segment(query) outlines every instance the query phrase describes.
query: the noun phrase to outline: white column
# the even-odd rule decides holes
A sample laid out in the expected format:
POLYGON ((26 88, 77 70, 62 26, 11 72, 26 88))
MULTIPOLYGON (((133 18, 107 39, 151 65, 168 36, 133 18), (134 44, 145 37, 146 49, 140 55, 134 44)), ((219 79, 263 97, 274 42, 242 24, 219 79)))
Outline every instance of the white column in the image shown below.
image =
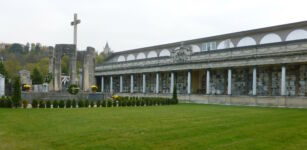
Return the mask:
POLYGON ((134 91, 134 85, 133 80, 134 82, 133 75, 132 73, 131 75, 130 88, 130 93, 133 93, 134 91))
POLYGON ((112 95, 113 91, 113 78, 114 77, 110 76, 110 92, 112 95))
POLYGON ((101 92, 104 92, 104 77, 102 75, 101 80, 101 92))
POLYGON ((158 95, 159 91, 159 73, 156 73, 156 92, 158 95))
POLYGON ((171 80, 170 89, 170 93, 173 93, 174 87, 174 72, 171 72, 171 80))
POLYGON ((230 67, 228 70, 228 93, 226 94, 231 95, 231 82, 232 76, 231 78, 232 74, 231 68, 230 67))
POLYGON ((207 72, 206 75, 206 94, 209 95, 210 93, 210 70, 205 71, 207 72))
POLYGON ((124 76, 120 75, 120 93, 124 92, 123 91, 123 77, 124 76))
POLYGON ((286 66, 284 65, 282 65, 281 72, 281 95, 284 96, 286 95, 286 66))
POLYGON ((143 92, 145 95, 146 91, 146 74, 144 72, 143 77, 143 92))
POLYGON ((191 94, 191 71, 188 71, 187 84, 188 84, 187 87, 187 94, 191 94))
POLYGON ((253 85, 252 89, 252 93, 255 97, 257 94, 257 69, 255 65, 253 68, 253 82, 252 86, 253 85))

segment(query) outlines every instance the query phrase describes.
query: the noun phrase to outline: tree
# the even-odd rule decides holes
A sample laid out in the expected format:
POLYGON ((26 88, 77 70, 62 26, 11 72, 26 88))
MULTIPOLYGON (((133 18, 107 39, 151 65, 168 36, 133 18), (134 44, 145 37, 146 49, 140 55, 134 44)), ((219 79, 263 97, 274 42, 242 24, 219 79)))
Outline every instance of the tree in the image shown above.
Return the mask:
POLYGON ((9 49, 9 52, 14 53, 20 53, 20 55, 23 51, 23 48, 21 44, 15 43, 14 44, 13 43, 9 49))
POLYGON ((21 98, 21 88, 20 81, 19 77, 15 77, 14 81, 13 92, 12 100, 13 102, 13 106, 16 107, 20 106, 21 98))
POLYGON ((27 53, 28 53, 30 49, 30 46, 29 41, 24 48, 26 54, 27 53))
POLYGON ((37 53, 41 51, 41 47, 40 43, 37 43, 35 46, 35 52, 37 53))
POLYGON ((177 91, 176 86, 174 83, 173 92, 172 99, 174 104, 177 104, 178 102, 177 91))
POLYGON ((104 62, 105 58, 104 54, 103 53, 102 51, 99 55, 96 53, 95 54, 95 64, 102 64, 104 62))
POLYGON ((42 84, 44 80, 43 81, 43 77, 37 68, 34 68, 31 75, 32 83, 33 84, 42 84))
POLYGON ((34 51, 35 49, 35 43, 31 43, 31 51, 34 51))

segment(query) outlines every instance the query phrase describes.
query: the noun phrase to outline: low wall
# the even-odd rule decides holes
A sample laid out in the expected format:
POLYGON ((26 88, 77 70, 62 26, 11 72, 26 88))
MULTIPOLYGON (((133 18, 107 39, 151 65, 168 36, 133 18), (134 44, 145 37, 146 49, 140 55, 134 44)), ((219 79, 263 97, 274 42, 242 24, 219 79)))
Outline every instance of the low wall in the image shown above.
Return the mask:
POLYGON ((103 100, 104 98, 104 94, 102 93, 91 93, 83 92, 76 94, 78 95, 73 95, 66 92, 50 92, 46 93, 30 92, 22 92, 21 94, 22 100, 27 100, 30 102, 32 102, 33 99, 42 100, 66 100, 70 99, 71 100, 76 99, 74 100, 83 99, 87 99, 91 101, 92 100, 96 101, 97 100, 103 100))
MULTIPOLYGON (((307 108, 307 97, 292 97, 284 96, 239 96, 217 95, 199 95, 195 94, 187 95, 182 95, 178 94, 178 98, 180 103, 189 103, 210 104, 232 105, 258 106, 273 107, 281 107, 302 108, 307 108)), ((141 96, 148 97, 166 97, 171 98, 173 94, 152 94, 132 93, 134 94, 126 93, 116 93, 120 96, 134 96, 143 97, 141 96)))

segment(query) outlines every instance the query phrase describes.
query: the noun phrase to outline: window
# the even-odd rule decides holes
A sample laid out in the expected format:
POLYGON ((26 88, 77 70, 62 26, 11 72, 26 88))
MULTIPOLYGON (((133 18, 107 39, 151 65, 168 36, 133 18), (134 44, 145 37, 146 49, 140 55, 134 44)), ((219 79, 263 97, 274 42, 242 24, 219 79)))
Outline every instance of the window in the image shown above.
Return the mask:
POLYGON ((216 42, 207 42, 202 44, 202 49, 200 50, 205 51, 216 50, 216 42))

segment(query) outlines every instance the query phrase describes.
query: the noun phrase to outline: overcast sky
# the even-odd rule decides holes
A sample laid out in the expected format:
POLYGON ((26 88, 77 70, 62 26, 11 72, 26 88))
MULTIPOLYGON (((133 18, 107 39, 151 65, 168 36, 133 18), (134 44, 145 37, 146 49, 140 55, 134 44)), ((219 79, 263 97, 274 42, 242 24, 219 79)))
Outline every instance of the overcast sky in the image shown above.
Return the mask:
POLYGON ((0 0, 0 42, 11 43, 16 42, 25 44, 27 42, 38 42, 47 45, 53 46, 57 43, 73 43, 73 27, 69 25, 73 18, 73 14, 77 13, 82 22, 78 27, 78 49, 84 49, 89 45, 101 52, 107 40, 113 51, 119 51, 191 39, 263 27, 306 20, 307 20, 307 0, 255 0, 251 1, 245 0, 0 0))

